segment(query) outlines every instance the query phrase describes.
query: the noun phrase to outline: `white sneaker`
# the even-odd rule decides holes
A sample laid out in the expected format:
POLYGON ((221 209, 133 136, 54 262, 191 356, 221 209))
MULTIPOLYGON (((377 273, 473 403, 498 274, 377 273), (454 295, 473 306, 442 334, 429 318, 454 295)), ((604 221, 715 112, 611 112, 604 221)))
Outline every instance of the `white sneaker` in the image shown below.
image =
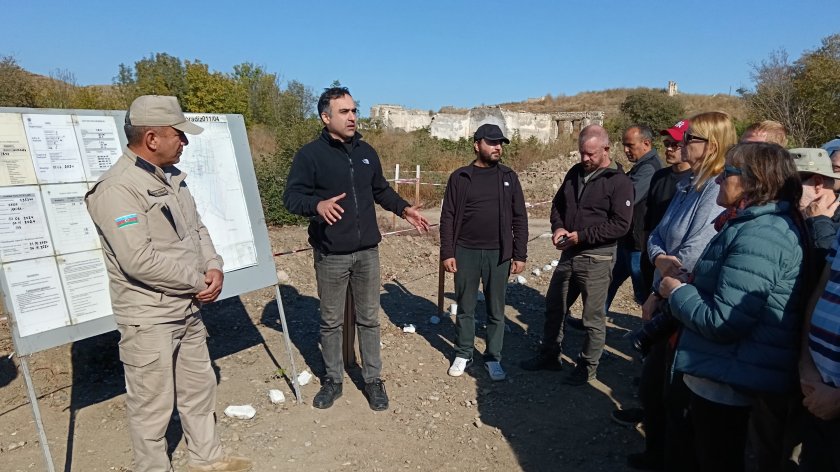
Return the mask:
POLYGON ((466 369, 471 363, 471 359, 456 357, 453 361, 451 366, 448 371, 448 375, 455 377, 462 375, 466 369))
POLYGON ((489 361, 485 363, 485 367, 489 374, 490 378, 494 381, 502 381, 506 379, 506 374, 500 363, 496 361, 489 361))

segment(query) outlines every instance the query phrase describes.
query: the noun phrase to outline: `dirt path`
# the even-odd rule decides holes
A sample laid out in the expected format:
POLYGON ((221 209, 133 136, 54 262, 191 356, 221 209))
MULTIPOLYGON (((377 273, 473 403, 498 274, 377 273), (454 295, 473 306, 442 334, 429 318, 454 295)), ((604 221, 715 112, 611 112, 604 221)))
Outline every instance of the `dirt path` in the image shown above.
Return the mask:
MULTIPOLYGON (((519 361, 535 353, 542 327, 545 292, 550 273, 535 277, 530 272, 551 262, 558 254, 540 234, 549 231, 546 220, 533 220, 525 285, 509 285, 504 361, 510 379, 493 384, 479 363, 460 379, 446 376, 452 350, 453 322, 447 315, 437 326, 427 321, 436 313, 437 257, 436 233, 424 237, 405 235, 386 238, 381 245, 382 273, 381 313, 384 373, 392 407, 386 412, 371 412, 360 389, 346 381, 344 396, 329 410, 316 410, 309 405, 318 388, 317 380, 303 387, 304 405, 295 405, 290 385, 277 372, 289 368, 272 291, 265 289, 212 305, 206 309, 210 351, 219 375, 218 412, 232 404, 252 404, 258 411, 253 420, 235 420, 219 415, 220 433, 226 448, 255 459, 257 471, 292 470, 442 470, 607 471, 624 470, 624 456, 643 446, 640 432, 611 423, 608 413, 617 405, 636 406, 632 379, 640 370, 623 335, 638 325, 638 307, 630 302, 629 287, 622 288, 609 316, 608 352, 599 371, 599 381, 590 386, 572 387, 560 384, 563 373, 528 373, 517 368, 519 361), (266 392, 274 387, 285 392, 286 404, 271 405, 266 392), (417 334, 404 334, 400 328, 408 322, 417 325, 417 334)), ((50 446, 58 471, 128 471, 132 463, 124 407, 122 369, 117 357, 115 332, 32 355, 31 364, 50 446)), ((309 251, 275 259, 278 267, 290 276, 281 290, 298 368, 319 374, 324 372, 317 345, 318 322, 316 293, 309 251)), ((7 471, 45 470, 22 377, 7 361, 0 367, 0 469, 7 471)), ((275 251, 307 246, 304 228, 271 229, 271 236, 275 251)), ((169 435, 176 471, 185 470, 185 446, 176 422, 169 435)), ((565 354, 573 358, 581 344, 583 333, 568 331, 565 354)), ((7 355, 13 350, 6 322, 0 324, 0 354, 7 355)), ((453 283, 449 278, 446 292, 449 305, 453 283)), ((349 378, 358 381, 359 373, 351 370, 349 378)))

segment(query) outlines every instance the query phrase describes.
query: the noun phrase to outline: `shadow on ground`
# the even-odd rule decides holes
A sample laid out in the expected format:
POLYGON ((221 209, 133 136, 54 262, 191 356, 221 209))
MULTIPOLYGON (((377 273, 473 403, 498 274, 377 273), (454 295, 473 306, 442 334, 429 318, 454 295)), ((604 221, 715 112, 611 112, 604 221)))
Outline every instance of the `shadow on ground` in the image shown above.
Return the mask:
MULTIPOLYGON (((539 347, 544 319, 544 295, 528 285, 513 284, 508 286, 506 298, 508 317, 502 363, 508 374, 508 380, 500 382, 491 381, 483 367, 479 350, 474 353, 475 364, 464 374, 475 378, 476 427, 495 427, 514 452, 522 470, 535 471, 577 470, 584 467, 588 470, 622 471, 626 466, 623 448, 616 448, 616 443, 641 442, 640 434, 634 429, 616 425, 609 420, 609 413, 619 405, 636 406, 633 378, 639 369, 625 335, 638 326, 638 318, 618 312, 608 313, 607 352, 601 362, 598 381, 582 386, 565 386, 561 380, 572 370, 568 364, 563 372, 527 372, 518 367, 519 362, 534 355, 539 347)), ((439 325, 428 325, 429 316, 438 314, 436 305, 424 298, 413 294, 398 282, 386 283, 381 300, 382 308, 393 324, 399 327, 409 323, 422 323, 424 327, 417 332, 446 359, 452 360, 453 319, 444 314, 439 325)), ((563 351, 567 359, 574 359, 582 344, 585 333, 570 330, 566 333, 563 351)), ((477 345, 483 346, 486 333, 482 320, 486 320, 483 301, 478 303, 476 317, 479 321, 476 331, 477 345)), ((491 447, 486 453, 494 454, 491 447)))
MULTIPOLYGON (((75 429, 78 412, 84 408, 110 399, 125 393, 124 372, 119 357, 118 344, 120 337, 118 332, 114 331, 75 342, 71 346, 72 369, 73 375, 69 412, 69 422, 64 471, 72 471, 74 448, 75 429)), ((215 360, 249 348, 262 343, 271 358, 276 359, 249 316, 238 296, 205 306, 202 310, 203 317, 208 333, 208 349, 218 383, 219 373, 215 360)), ((181 439, 183 434, 179 421, 171 421, 166 434, 168 445, 168 452, 171 456, 181 439)))

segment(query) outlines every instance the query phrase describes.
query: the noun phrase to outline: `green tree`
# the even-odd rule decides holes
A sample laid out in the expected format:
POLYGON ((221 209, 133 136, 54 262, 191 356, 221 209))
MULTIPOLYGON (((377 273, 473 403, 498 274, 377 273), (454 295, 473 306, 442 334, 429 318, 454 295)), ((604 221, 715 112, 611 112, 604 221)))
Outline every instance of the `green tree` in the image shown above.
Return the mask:
POLYGON ((646 125, 655 130, 666 129, 683 117, 685 111, 681 102, 675 97, 669 97, 664 92, 652 90, 644 90, 628 95, 619 107, 624 118, 620 132, 627 126, 631 124, 639 124, 646 125))
POLYGON ((286 110, 296 120, 301 120, 311 116, 314 113, 318 98, 314 93, 312 89, 295 80, 291 80, 288 84, 284 93, 285 98, 284 103, 287 105, 286 110))
POLYGON ((78 88, 74 74, 70 71, 66 69, 56 69, 49 74, 51 80, 44 81, 40 91, 39 106, 46 108, 58 108, 62 109, 71 108, 75 96, 78 88))
POLYGON ((233 113, 242 114, 246 120, 250 119, 249 114, 247 92, 243 85, 231 77, 219 72, 210 72, 208 66, 197 60, 193 62, 185 61, 184 65, 186 89, 184 95, 181 99, 181 103, 185 111, 208 113, 233 113))
POLYGON ((255 160, 255 171, 266 221, 270 224, 300 224, 306 220, 288 212, 282 202, 282 196, 285 189, 288 175, 294 155, 302 146, 317 137, 322 127, 320 120, 311 117, 299 121, 288 123, 278 130, 278 135, 277 139, 278 147, 274 154, 255 160))
POLYGON ((264 68, 251 63, 245 62, 234 67, 233 77, 241 86, 245 90, 250 117, 254 122, 274 126, 279 125, 280 103, 281 90, 276 74, 266 72, 264 68))
POLYGON ((188 87, 184 65, 179 58, 163 53, 158 53, 136 61, 133 67, 120 64, 118 75, 114 78, 115 84, 121 90, 123 98, 127 101, 126 106, 137 96, 150 94, 175 96, 181 101, 185 95, 188 87))
POLYGON ((755 90, 738 90, 745 99, 754 120, 769 119, 779 121, 787 127, 791 141, 801 146, 818 146, 840 132, 840 33, 823 38, 821 46, 813 51, 806 52, 795 62, 790 61, 784 50, 773 52, 768 58, 753 66, 752 76, 755 90))
POLYGON ((810 140, 805 140, 807 144, 817 146, 834 137, 840 130, 840 33, 824 38, 820 47, 813 51, 805 53, 795 64, 795 75, 793 79, 793 86, 798 100, 807 105, 813 132, 810 140))
POLYGON ((70 108, 81 109, 117 109, 121 106, 112 100, 111 96, 107 95, 96 86, 88 86, 86 87, 78 87, 73 96, 70 108))
POLYGON ((794 143, 803 144, 811 140, 813 134, 813 124, 808 105, 799 98, 794 83, 796 75, 796 69, 789 59, 787 52, 782 50, 772 52, 768 58, 752 66, 751 78, 755 83, 755 91, 739 90, 745 100, 750 111, 751 118, 755 121, 759 121, 767 119, 780 122, 787 128, 790 141, 794 143))
POLYGON ((0 56, 0 106, 19 107, 33 107, 37 106, 36 97, 36 89, 30 74, 18 65, 16 59, 12 56, 0 56))

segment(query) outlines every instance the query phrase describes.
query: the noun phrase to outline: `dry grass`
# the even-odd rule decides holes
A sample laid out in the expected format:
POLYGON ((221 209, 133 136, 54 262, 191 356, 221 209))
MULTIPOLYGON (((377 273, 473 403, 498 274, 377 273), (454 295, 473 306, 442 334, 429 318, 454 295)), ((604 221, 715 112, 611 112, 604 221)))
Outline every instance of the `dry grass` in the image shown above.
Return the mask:
MULTIPOLYGON (((381 157, 384 175, 390 180, 394 178, 395 164, 400 164, 400 178, 414 178, 417 164, 421 166, 421 181, 425 184, 420 187, 421 201, 426 205, 437 205, 443 196, 444 185, 452 171, 473 161, 475 157, 471 140, 462 139, 456 142, 432 138, 427 131, 419 131, 410 133, 378 130, 368 132, 364 137, 377 151, 381 157)), ((502 162, 519 172, 538 162, 565 156, 577 146, 575 137, 569 136, 544 144, 534 139, 524 141, 515 136, 510 144, 505 146, 502 162)), ((398 188, 399 193, 405 198, 413 202, 415 198, 415 184, 400 184, 398 188)))
MULTIPOLYGON (((549 113, 565 111, 604 111, 608 117, 618 115, 619 107, 628 95, 650 89, 640 88, 623 88, 600 91, 591 91, 583 92, 573 96, 563 96, 553 97, 548 95, 542 100, 536 100, 514 103, 506 103, 499 105, 506 109, 536 113, 549 113)), ((742 120, 747 118, 746 104, 739 97, 719 94, 715 95, 677 94, 684 107, 688 116, 704 111, 715 110, 725 111, 737 119, 742 120)))
POLYGON ((253 159, 258 159, 272 155, 277 151, 277 138, 275 132, 271 130, 268 126, 257 124, 249 127, 247 131, 250 148, 253 159))

